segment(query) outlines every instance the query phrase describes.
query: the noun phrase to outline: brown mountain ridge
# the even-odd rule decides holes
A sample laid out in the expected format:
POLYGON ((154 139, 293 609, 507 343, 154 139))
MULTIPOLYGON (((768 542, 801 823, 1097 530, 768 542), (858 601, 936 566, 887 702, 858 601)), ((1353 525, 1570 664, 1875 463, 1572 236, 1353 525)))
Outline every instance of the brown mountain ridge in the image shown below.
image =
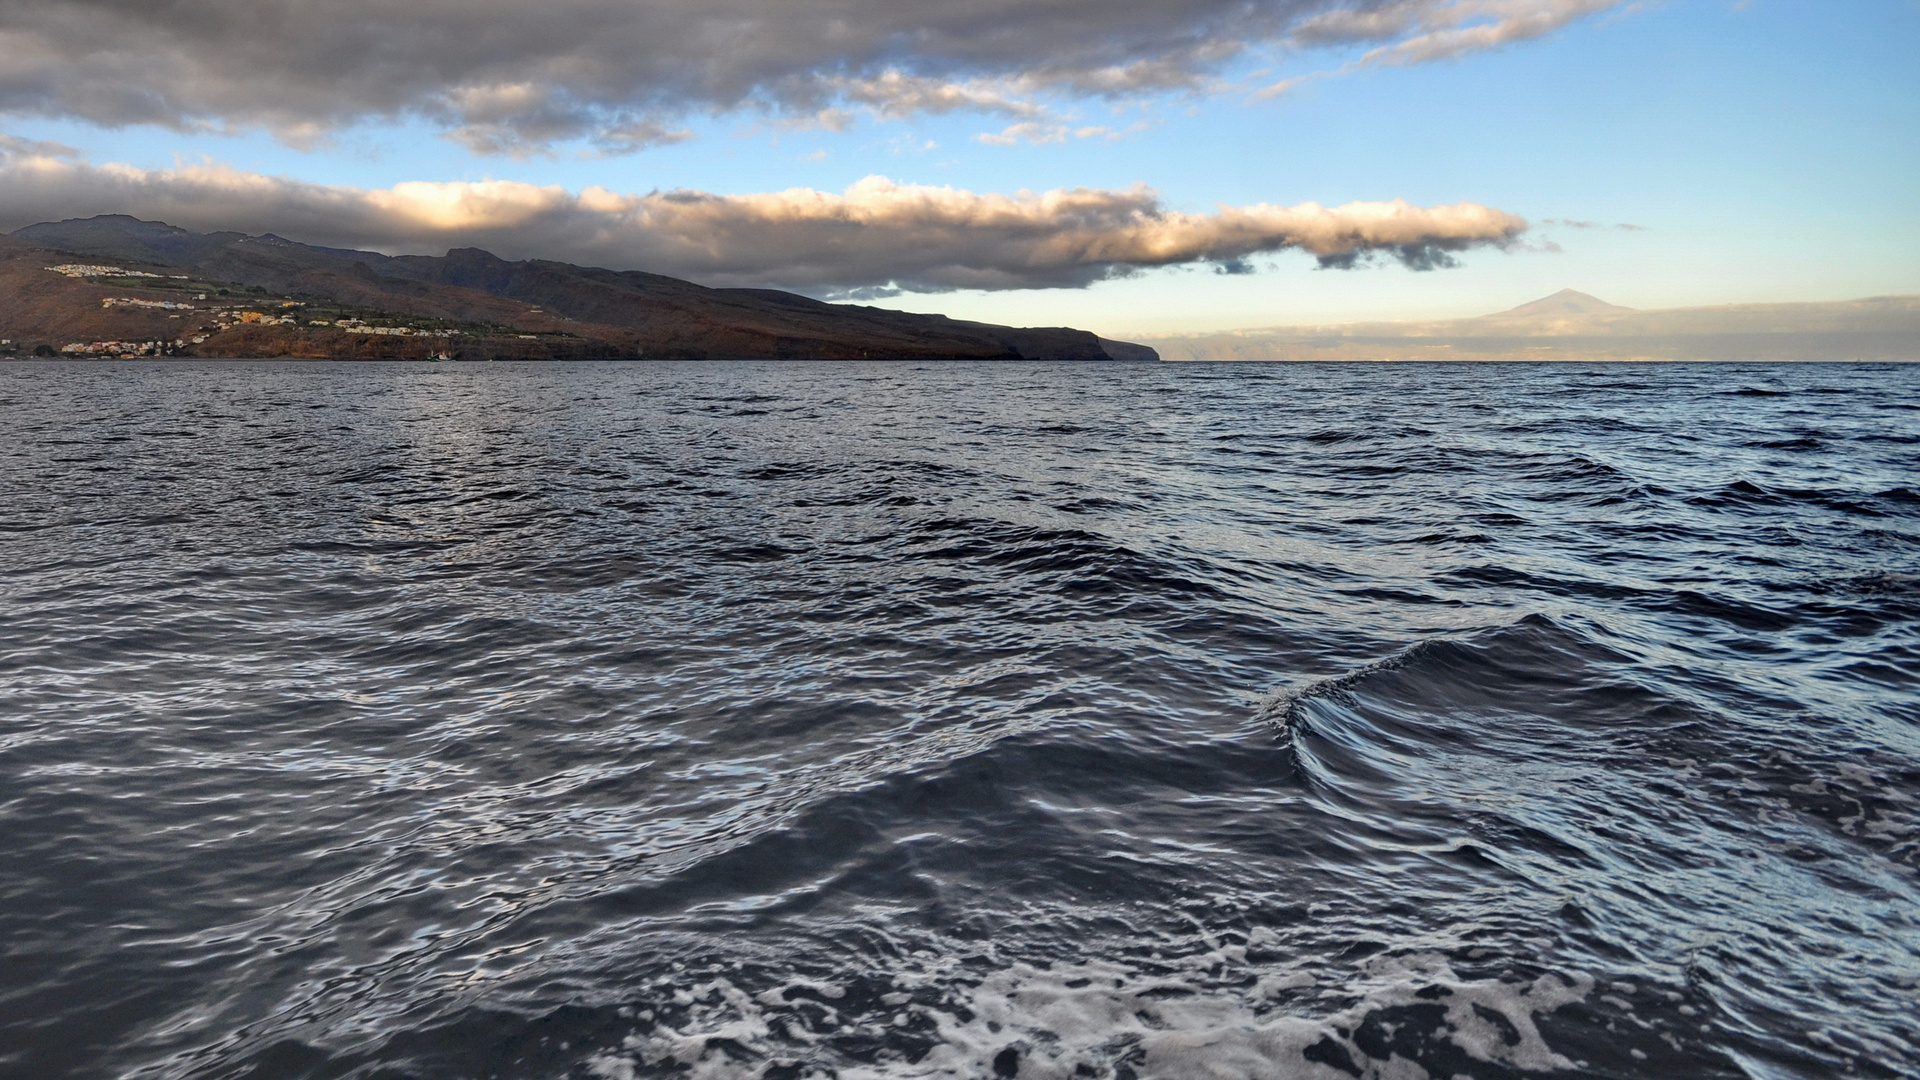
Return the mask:
POLYGON ((1097 360, 1157 360, 1152 350, 1069 328, 1017 328, 821 301, 777 290, 708 288, 672 277, 538 260, 508 261, 478 249, 456 249, 441 257, 397 256, 303 244, 270 234, 200 233, 120 214, 27 226, 0 240, 0 353, 41 356, 62 353, 349 358, 1097 360))

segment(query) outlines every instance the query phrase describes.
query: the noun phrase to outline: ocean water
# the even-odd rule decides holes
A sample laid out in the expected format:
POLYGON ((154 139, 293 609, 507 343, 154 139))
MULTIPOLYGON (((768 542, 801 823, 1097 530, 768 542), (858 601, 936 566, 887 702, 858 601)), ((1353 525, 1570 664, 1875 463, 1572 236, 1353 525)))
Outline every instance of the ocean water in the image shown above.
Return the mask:
POLYGON ((12 363, 0 380, 0 1075, 28 1078, 1148 1078, 1900 1077, 1920 1070, 1920 366, 384 364, 12 363))

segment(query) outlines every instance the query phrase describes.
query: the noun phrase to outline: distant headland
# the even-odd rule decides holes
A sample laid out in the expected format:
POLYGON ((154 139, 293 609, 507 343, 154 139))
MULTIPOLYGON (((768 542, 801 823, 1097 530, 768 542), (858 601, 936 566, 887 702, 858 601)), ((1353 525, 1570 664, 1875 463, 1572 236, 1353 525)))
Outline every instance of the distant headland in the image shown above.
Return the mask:
POLYGON ((1495 314, 1457 320, 1356 323, 1326 326, 1283 326, 1146 339, 1168 360, 1384 360, 1707 361, 1920 361, 1920 296, 1887 296, 1840 302, 1748 304, 1654 310, 1618 306, 1568 288, 1548 297, 1495 314))
POLYGON ((0 356, 125 356, 276 357, 323 359, 664 359, 1157 360, 1152 349, 1069 328, 1017 328, 823 301, 771 289, 709 289, 677 278, 540 260, 510 262, 478 249, 455 249, 443 257, 403 256, 312 246, 275 236, 220 232, 205 234, 118 214, 29 226, 0 237, 0 356))

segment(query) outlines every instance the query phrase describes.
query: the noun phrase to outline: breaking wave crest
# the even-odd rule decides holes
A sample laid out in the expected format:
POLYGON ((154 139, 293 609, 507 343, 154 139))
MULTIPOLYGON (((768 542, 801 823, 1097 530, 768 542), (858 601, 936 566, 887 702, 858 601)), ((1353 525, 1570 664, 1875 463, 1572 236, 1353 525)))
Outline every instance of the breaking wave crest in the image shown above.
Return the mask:
POLYGON ((751 995, 723 977, 677 992, 671 1007, 643 1010, 621 1044, 588 1059, 593 1075, 621 1080, 660 1074, 724 1080, 779 1076, 879 1080, 884 1077, 1022 1077, 1044 1080, 1099 1076, 1144 1080, 1195 1077, 1336 1079, 1404 1076, 1415 1062, 1441 1076, 1491 1065, 1522 1073, 1575 1069, 1577 1065, 1547 1046, 1534 1017, 1586 999, 1594 986, 1591 977, 1544 975, 1527 984, 1460 979, 1438 955, 1395 956, 1364 963, 1358 980, 1328 991, 1306 970, 1270 972, 1230 991, 1219 988, 1223 969, 1244 968, 1253 940, 1150 969, 1103 961, 1037 967, 1023 963, 982 974, 955 960, 904 963, 883 994, 850 994, 842 985, 803 980, 751 995), (902 1050, 864 1061, 821 1048, 874 1040, 902 1050), (1309 1017, 1276 1005, 1316 994, 1338 998, 1342 1007, 1309 1017))

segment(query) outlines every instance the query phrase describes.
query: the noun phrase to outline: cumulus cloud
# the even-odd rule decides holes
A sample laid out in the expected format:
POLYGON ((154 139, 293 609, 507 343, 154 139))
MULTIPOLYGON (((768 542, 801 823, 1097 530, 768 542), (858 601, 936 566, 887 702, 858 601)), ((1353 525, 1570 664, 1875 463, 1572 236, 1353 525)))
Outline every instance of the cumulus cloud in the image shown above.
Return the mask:
POLYGON ((1252 51, 1362 44, 1376 47, 1369 64, 1418 63, 1540 35, 1587 13, 1621 5, 1627 0, 1170 0, 1121 4, 1064 0, 408 0, 6 0, 0 14, 0 112, 70 117, 107 125, 264 126, 295 143, 311 143, 336 126, 367 118, 427 117, 477 153, 527 154, 570 140, 587 140, 612 153, 675 140, 689 115, 749 110, 785 118, 853 105, 887 118, 966 109, 1037 120, 1049 95, 1134 96, 1205 91, 1226 65, 1252 51))
POLYGON ((628 195, 593 186, 582 191, 505 181, 406 183, 370 190, 270 177, 209 163, 164 170, 89 164, 17 140, 0 143, 0 226, 13 228, 39 220, 111 212, 130 213, 200 230, 273 231, 308 243, 436 254, 452 246, 481 246, 509 258, 542 257, 670 274, 716 285, 774 285, 827 294, 1081 286, 1152 267, 1206 262, 1238 272, 1249 256, 1297 248, 1329 267, 1349 267, 1371 258, 1392 258, 1418 270, 1448 265, 1456 253, 1480 246, 1509 247, 1527 227, 1521 218, 1478 204, 1418 207, 1402 201, 1220 207, 1208 214, 1172 210, 1151 189, 1062 189, 1042 193, 984 194, 870 177, 839 193, 800 189, 737 196, 679 190, 628 195))

